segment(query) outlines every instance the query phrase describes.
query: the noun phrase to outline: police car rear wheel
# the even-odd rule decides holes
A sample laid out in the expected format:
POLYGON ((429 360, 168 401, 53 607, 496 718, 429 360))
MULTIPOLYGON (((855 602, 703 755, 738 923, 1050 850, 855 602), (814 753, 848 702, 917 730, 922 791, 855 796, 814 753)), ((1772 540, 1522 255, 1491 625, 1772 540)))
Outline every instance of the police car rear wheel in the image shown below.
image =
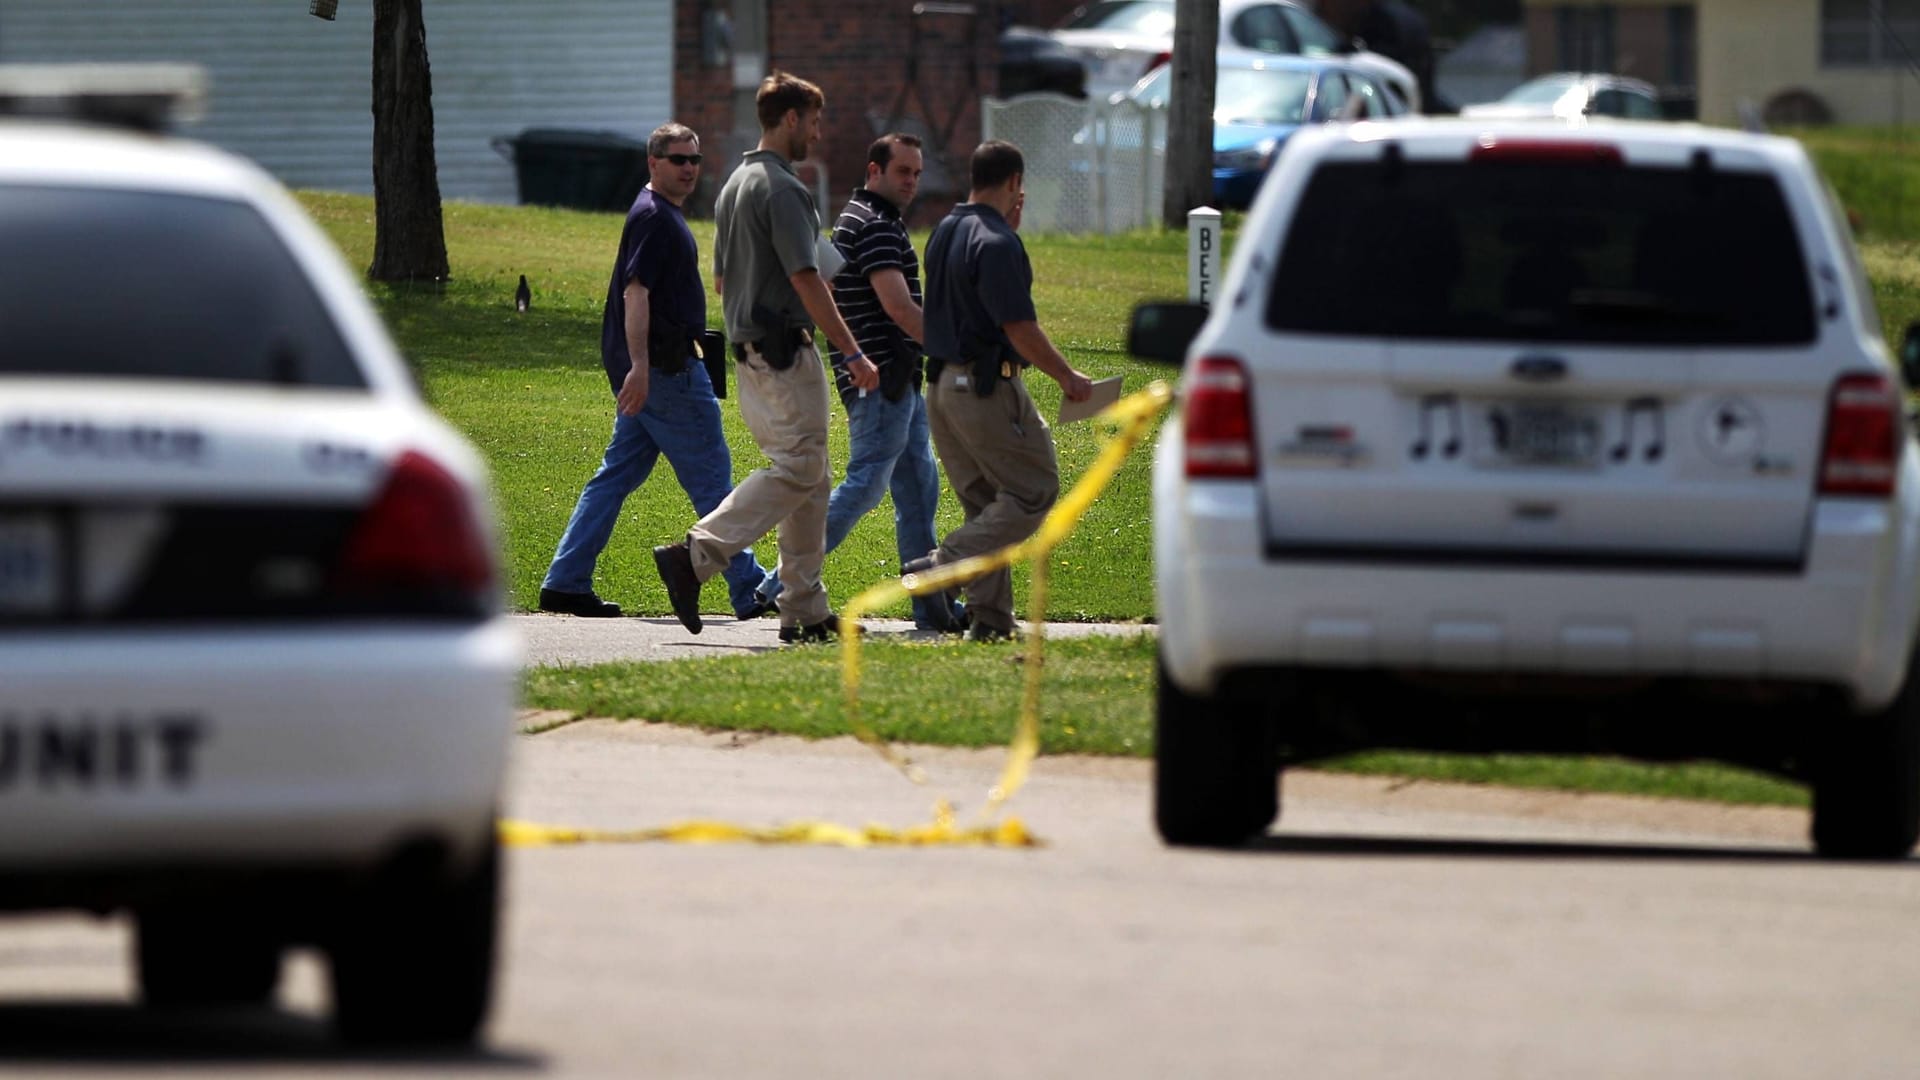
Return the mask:
POLYGON ((152 1007, 263 1005, 272 998, 281 974, 282 945, 256 919, 228 910, 158 908, 140 911, 136 916, 135 964, 143 1002, 152 1007))
POLYGON ((500 861, 490 827, 483 857, 473 866, 453 875, 396 870, 360 893, 345 908, 326 951, 330 962, 335 1024, 342 1038, 357 1043, 467 1044, 475 1039, 489 1007, 495 962, 500 861))
POLYGON ((1187 694, 1171 681, 1162 662, 1158 670, 1154 789, 1156 826, 1166 844, 1181 846, 1237 846, 1262 833, 1278 815, 1276 727, 1267 703, 1187 694))

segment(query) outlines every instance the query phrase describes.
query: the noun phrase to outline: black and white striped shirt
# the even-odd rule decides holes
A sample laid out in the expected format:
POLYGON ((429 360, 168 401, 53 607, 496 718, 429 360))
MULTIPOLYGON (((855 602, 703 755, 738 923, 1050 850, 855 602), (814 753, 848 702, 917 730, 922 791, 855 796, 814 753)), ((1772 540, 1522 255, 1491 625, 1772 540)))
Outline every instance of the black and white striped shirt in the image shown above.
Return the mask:
MULTIPOLYGON (((846 260, 832 281, 835 304, 866 356, 880 369, 881 391, 894 401, 907 389, 920 387, 923 364, 920 347, 885 314, 871 280, 871 274, 892 268, 902 272, 914 304, 922 303, 918 260, 896 207, 881 195, 862 188, 856 190, 837 220, 832 235, 833 245, 846 260)), ((835 349, 830 349, 837 389, 849 405, 858 394, 844 368, 844 357, 835 349)))

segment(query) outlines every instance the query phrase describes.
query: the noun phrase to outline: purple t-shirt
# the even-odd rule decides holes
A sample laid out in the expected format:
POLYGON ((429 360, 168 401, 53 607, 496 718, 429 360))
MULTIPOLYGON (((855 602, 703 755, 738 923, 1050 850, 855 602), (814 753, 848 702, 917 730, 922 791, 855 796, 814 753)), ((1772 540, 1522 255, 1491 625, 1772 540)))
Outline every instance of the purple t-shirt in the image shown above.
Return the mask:
POLYGON ((625 287, 634 280, 649 290, 650 327, 675 324, 695 336, 704 328, 707 302, 695 241, 679 206, 643 187, 627 215, 603 313, 602 358, 613 389, 617 393, 632 365, 625 332, 625 287))

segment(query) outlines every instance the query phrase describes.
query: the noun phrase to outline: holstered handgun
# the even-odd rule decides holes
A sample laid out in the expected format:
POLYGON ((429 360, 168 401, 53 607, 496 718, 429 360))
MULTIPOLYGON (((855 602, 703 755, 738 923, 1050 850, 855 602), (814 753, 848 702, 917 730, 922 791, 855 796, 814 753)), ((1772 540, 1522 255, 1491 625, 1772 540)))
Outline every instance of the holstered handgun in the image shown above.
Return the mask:
POLYGON ((750 310, 752 321, 762 332, 758 345, 761 358, 771 370, 782 371, 792 367, 800 350, 812 344, 811 323, 791 321, 782 313, 771 310, 756 303, 750 310))
POLYGON ((689 354, 694 350, 695 340, 686 327, 655 312, 650 318, 648 332, 649 366, 669 376, 685 372, 689 354))
POLYGON ((1010 378, 1015 365, 1010 350, 1006 350, 997 342, 975 339, 964 343, 962 360, 968 365, 974 394, 983 398, 992 396, 999 381, 1004 378, 1010 378))
POLYGON ((884 322, 881 331, 887 343, 887 363, 880 365, 880 393, 890 402, 898 402, 909 389, 917 388, 920 376, 922 348, 889 319, 884 322))

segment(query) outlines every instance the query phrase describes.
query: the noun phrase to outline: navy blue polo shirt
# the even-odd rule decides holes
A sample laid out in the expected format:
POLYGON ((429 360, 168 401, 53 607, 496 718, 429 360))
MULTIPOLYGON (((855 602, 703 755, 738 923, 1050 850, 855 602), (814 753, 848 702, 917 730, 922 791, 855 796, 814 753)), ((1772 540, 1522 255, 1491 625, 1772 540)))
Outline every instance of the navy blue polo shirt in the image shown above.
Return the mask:
POLYGON ((643 188, 628 212, 611 278, 603 316, 602 349, 603 364, 616 395, 632 365, 626 338, 624 289, 634 280, 649 290, 650 325, 658 326, 663 316, 695 335, 704 328, 707 302, 694 238, 679 207, 648 188, 643 188))
POLYGON ((1031 297, 1032 269, 1021 239, 998 211, 987 205, 967 203, 955 206, 933 231, 926 250, 924 322, 926 355, 946 361, 962 362, 989 348, 1017 356, 1002 327, 1006 322, 1037 321, 1031 297))

